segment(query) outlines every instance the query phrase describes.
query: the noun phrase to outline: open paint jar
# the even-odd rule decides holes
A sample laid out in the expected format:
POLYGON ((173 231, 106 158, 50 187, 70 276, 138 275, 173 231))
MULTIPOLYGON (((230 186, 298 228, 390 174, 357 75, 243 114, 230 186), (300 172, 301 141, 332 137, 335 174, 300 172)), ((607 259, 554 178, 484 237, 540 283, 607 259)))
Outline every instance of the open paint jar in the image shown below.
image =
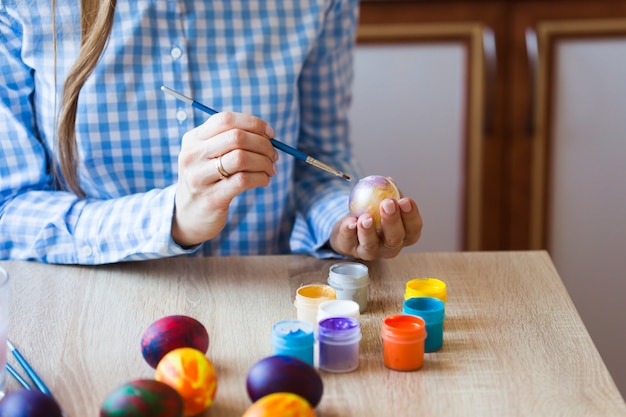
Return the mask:
POLYGON ((319 369, 329 372, 348 372, 357 368, 359 364, 359 343, 362 337, 360 325, 359 321, 353 318, 341 317, 323 319, 319 324, 317 336, 319 343, 319 369))
POLYGON ((317 322, 318 307, 320 303, 329 300, 336 299, 336 294, 334 289, 328 285, 318 284, 309 284, 299 287, 297 290, 294 304, 297 311, 297 319, 311 323, 317 330, 318 320, 317 322))
POLYGON ((341 262, 331 266, 329 270, 328 283, 336 292, 336 298, 343 300, 351 300, 357 302, 360 307, 360 313, 367 311, 368 292, 369 278, 368 267, 360 263, 354 262, 341 262))

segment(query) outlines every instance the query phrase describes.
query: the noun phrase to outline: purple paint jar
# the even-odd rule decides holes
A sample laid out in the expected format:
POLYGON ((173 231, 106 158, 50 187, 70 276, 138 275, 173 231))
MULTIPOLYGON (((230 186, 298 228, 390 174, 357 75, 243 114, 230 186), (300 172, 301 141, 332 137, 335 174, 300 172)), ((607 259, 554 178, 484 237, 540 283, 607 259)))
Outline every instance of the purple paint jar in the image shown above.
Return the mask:
POLYGON ((360 325, 359 321, 353 318, 341 317, 333 317, 322 320, 319 324, 317 337, 319 342, 319 369, 329 372, 349 372, 355 370, 359 364, 359 343, 362 337, 360 325))

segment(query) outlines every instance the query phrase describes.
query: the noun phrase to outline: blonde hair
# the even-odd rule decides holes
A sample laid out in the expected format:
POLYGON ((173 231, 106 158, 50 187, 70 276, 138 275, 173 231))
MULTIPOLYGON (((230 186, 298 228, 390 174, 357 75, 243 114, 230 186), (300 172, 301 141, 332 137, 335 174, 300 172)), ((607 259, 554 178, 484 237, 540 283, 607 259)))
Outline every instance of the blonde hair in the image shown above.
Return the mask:
MULTIPOLYGON (((81 47, 76 61, 67 75, 63 90, 61 107, 58 121, 57 138, 57 148, 60 164, 60 173, 55 164, 54 174, 58 183, 62 183, 61 176, 65 182, 65 187, 80 197, 86 197, 80 185, 77 172, 78 162, 78 156, 75 130, 77 106, 80 92, 85 82, 93 71, 107 43, 113 25, 116 0, 81 0, 81 47)), ((56 69, 56 0, 52 0, 52 10, 54 34, 55 65, 56 69)))

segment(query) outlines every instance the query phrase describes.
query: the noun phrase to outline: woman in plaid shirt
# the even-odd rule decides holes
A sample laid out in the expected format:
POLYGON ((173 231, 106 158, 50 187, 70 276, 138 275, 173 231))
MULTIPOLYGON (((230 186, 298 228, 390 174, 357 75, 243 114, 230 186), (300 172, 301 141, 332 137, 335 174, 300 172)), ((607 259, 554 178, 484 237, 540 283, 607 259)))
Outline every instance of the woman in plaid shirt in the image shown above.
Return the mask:
POLYGON ((352 154, 348 126, 348 109, 351 96, 352 58, 358 15, 358 0, 278 1, 232 0, 198 1, 184 0, 81 0, 80 11, 73 0, 17 0, 0 0, 0 259, 26 259, 54 263, 97 264, 191 254, 206 256, 291 253, 307 253, 320 257, 346 256, 367 260, 392 257, 419 239, 423 222, 413 199, 385 200, 381 205, 383 232, 377 234, 371 216, 350 217, 347 202, 352 184, 276 151, 268 140, 273 137, 358 179, 360 173, 352 154), (161 93, 163 84, 223 112, 211 117, 161 93))

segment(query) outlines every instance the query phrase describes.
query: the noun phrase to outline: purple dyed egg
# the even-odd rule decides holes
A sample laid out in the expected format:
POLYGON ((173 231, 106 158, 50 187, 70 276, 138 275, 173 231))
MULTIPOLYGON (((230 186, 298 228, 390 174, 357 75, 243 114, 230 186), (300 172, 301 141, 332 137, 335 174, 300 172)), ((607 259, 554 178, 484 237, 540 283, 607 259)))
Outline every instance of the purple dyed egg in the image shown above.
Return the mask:
POLYGON ((39 391, 20 389, 21 390, 11 392, 7 394, 0 404, 0 416, 5 417, 62 417, 62 412, 60 407, 56 401, 50 396, 39 391))
POLYGON ((254 402, 269 394, 280 392, 286 392, 296 394, 306 399, 313 408, 317 406, 321 399, 323 392, 323 383, 321 377, 314 367, 303 361, 296 358, 282 355, 275 355, 263 359, 254 364, 250 369, 246 380, 247 391, 250 399, 254 402))
POLYGON ((207 352, 209 344, 209 336, 205 327, 197 320, 188 316, 180 315, 173 315, 164 317, 156 321, 149 326, 143 335, 141 342, 141 348, 143 357, 150 366, 155 369, 161 359, 169 352, 175 349, 185 347, 190 347, 205 353, 207 352))
POLYGON ((107 397, 102 406, 100 412, 100 417, 179 417, 183 416, 183 402, 181 397, 176 390, 165 383, 149 379, 138 379, 122 385, 115 390, 107 397))
POLYGON ((381 225, 380 204, 385 198, 399 199, 401 196, 400 192, 392 178, 378 175, 373 175, 361 178, 352 189, 349 200, 349 210, 351 214, 357 217, 368 212, 374 220, 376 230, 381 230, 381 225))

